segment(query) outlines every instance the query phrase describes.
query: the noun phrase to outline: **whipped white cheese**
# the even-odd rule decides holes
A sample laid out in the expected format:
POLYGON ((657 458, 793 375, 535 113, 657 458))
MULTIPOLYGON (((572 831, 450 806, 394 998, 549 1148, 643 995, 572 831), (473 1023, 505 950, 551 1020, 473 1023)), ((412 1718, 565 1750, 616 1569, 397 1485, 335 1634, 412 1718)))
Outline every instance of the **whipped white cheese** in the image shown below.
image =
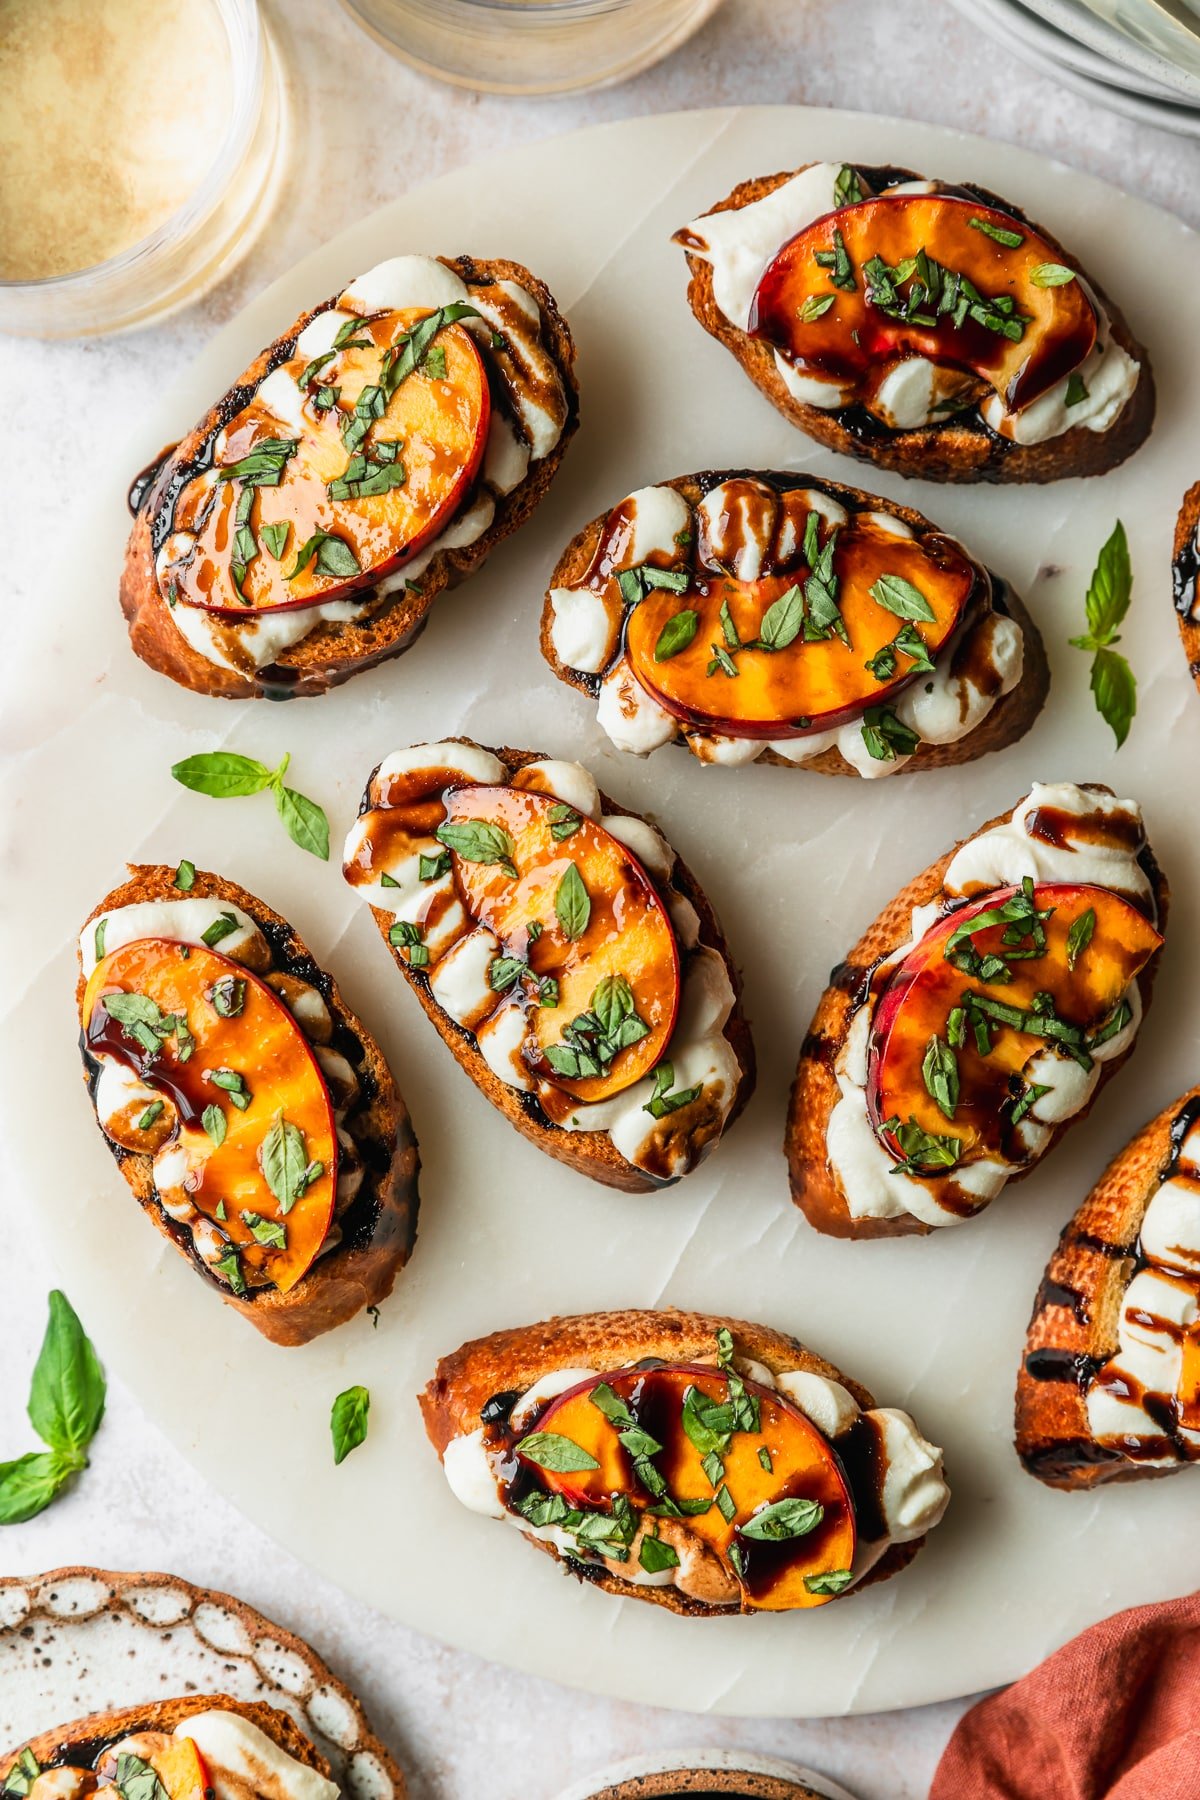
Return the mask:
MULTIPOLYGON (((834 186, 842 165, 828 162, 813 164, 756 201, 693 219, 682 235, 689 253, 711 264, 714 301, 722 313, 738 330, 747 330, 756 289, 768 265, 789 240, 840 205, 834 186)), ((1019 412, 1009 414, 999 393, 988 394, 978 409, 991 429, 1025 446, 1048 441, 1079 425, 1097 433, 1111 428, 1137 386, 1141 367, 1113 338, 1111 320, 1090 286, 1086 291, 1097 313, 1097 338, 1092 350, 1079 368, 1019 412)), ((889 373, 870 407, 892 430, 913 429, 940 422, 955 410, 964 376, 913 355, 889 373)), ((797 402, 836 411, 850 396, 841 382, 798 367, 782 350, 773 351, 781 379, 797 402)), ((914 182, 879 190, 892 193, 938 191, 938 183, 914 182)))
MULTIPOLYGON (((598 724, 618 750, 643 757, 669 743, 682 743, 702 762, 736 767, 756 760, 769 750, 800 768, 833 748, 865 779, 883 778, 901 771, 916 753, 896 753, 889 759, 872 757, 860 721, 775 741, 713 733, 684 723, 667 709, 642 685, 624 648, 621 609, 583 579, 578 586, 550 589, 550 641, 558 662, 578 674, 601 677, 596 698, 598 724)), ((990 609, 945 644, 931 672, 918 677, 889 702, 896 716, 923 744, 952 744, 975 732, 999 701, 1019 684, 1024 670, 1024 637, 1019 625, 1005 614, 990 609)), ((711 542, 714 519, 725 520, 738 577, 750 581, 758 577, 778 532, 780 548, 798 555, 799 545, 785 543, 778 509, 758 507, 752 515, 735 499, 744 481, 717 484, 694 511, 673 488, 653 487, 636 490, 613 509, 630 522, 611 565, 615 572, 636 567, 655 556, 677 559, 679 534, 697 530, 711 542)), ((787 499, 817 513, 829 525, 843 527, 850 521, 845 507, 819 489, 794 490, 787 499)), ((873 513, 868 517, 897 537, 913 536, 906 524, 886 513, 873 513)))
POLYGON ((1140 1264, 1122 1298, 1118 1320, 1116 1353, 1096 1374, 1086 1392, 1085 1403, 1090 1431, 1099 1444, 1121 1451, 1136 1451, 1139 1467, 1166 1467, 1200 1456, 1200 1431, 1180 1424, 1174 1416, 1182 1388, 1185 1339, 1195 1336, 1200 1318, 1200 1122, 1190 1124, 1145 1210, 1136 1254, 1140 1264), (1159 1453, 1147 1456, 1147 1445, 1159 1453))
POLYGON ((336 1783, 287 1753, 250 1720, 238 1714, 214 1709, 187 1717, 174 1730, 175 1737, 189 1739, 196 1745, 211 1775, 217 1800, 339 1800, 340 1790, 336 1783))
MULTIPOLYGON (((659 832, 643 820, 603 814, 596 781, 582 764, 546 759, 526 766, 526 777, 536 775, 538 789, 556 797, 624 843, 660 888, 680 950, 682 988, 676 1024, 662 1058, 672 1065, 675 1092, 698 1086, 707 1111, 724 1123, 737 1095, 743 1071, 724 1031, 736 1000, 723 958, 699 941, 699 922, 693 906, 671 881, 676 855, 659 832)), ((376 880, 355 885, 355 892, 372 906, 418 928, 432 959, 430 994, 448 1015, 474 1037, 481 1055, 497 1078, 518 1091, 531 1092, 535 1085, 521 1053, 527 1029, 518 1007, 500 1007, 488 973, 501 948, 495 935, 483 925, 471 929, 451 871, 434 878, 421 879, 421 854, 436 855, 441 845, 432 837, 422 846, 412 846, 385 868, 375 857, 376 880)), ((665 1171, 661 1124, 646 1110, 656 1087, 651 1075, 611 1098, 590 1104, 578 1103, 557 1125, 568 1132, 604 1132, 627 1162, 671 1181, 690 1168, 686 1142, 673 1143, 665 1171)), ((488 750, 453 741, 411 746, 384 759, 372 780, 372 793, 385 794, 393 777, 426 768, 443 769, 464 783, 503 784, 510 778, 505 765, 488 750)), ((342 861, 348 870, 357 864, 371 833, 370 810, 351 826, 342 861)))
MULTIPOLYGON (((891 1545, 913 1541, 938 1525, 950 1500, 940 1450, 926 1441, 908 1413, 896 1409, 875 1407, 866 1416, 877 1433, 879 1490, 876 1499, 886 1528, 883 1537, 859 1540, 852 1570, 854 1586, 880 1561, 891 1545)), ((648 1574, 632 1556, 628 1563, 610 1562, 585 1547, 559 1525, 536 1526, 504 1506, 499 1473, 484 1442, 483 1428, 451 1439, 442 1458, 445 1475, 455 1497, 471 1511, 515 1525, 525 1536, 551 1543, 559 1552, 582 1562, 602 1565, 624 1582, 639 1586, 676 1585, 681 1592, 712 1604, 737 1605, 736 1590, 716 1596, 702 1556, 688 1550, 686 1532, 670 1539, 680 1557, 679 1567, 648 1574)), ((734 1367, 747 1379, 783 1395, 834 1445, 863 1415, 857 1402, 841 1383, 809 1371, 783 1371, 775 1375, 761 1363, 738 1356, 734 1367)), ((511 1421, 517 1431, 531 1430, 538 1413, 556 1396, 596 1377, 597 1370, 572 1368, 549 1372, 523 1393, 512 1410, 511 1421)))
MULTIPOLYGON (((482 468, 467 497, 446 529, 401 567, 351 598, 291 609, 276 609, 241 620, 180 601, 172 607, 170 618, 192 649, 215 665, 240 673, 264 669, 323 624, 359 621, 420 577, 440 552, 468 547, 482 537, 494 520, 497 502, 523 482, 532 463, 549 456, 559 441, 568 416, 568 401, 559 370, 541 342, 542 315, 536 299, 516 283, 503 280, 483 294, 433 257, 414 255, 392 258, 350 282, 339 303, 316 314, 298 335, 294 355, 311 360, 332 348, 340 327, 372 311, 430 309, 468 301, 481 316, 463 320, 516 417, 493 404, 482 468)), ((256 390, 255 401, 271 415, 281 436, 302 435, 310 425, 309 404, 287 369, 280 367, 265 377, 256 390)), ((169 536, 155 560, 162 593, 168 592, 172 567, 191 554, 195 539, 178 530, 169 536)), ((221 432, 214 447, 219 461, 225 436, 221 432)))
MULTIPOLYGON (((868 1055, 875 1000, 870 996, 854 1014, 834 1067, 840 1095, 829 1117, 826 1140, 827 1155, 852 1219, 914 1217, 930 1227, 954 1226, 984 1207, 1046 1148, 1055 1128, 1085 1109, 1100 1079, 1104 1064, 1126 1053, 1135 1038, 1143 1012, 1136 980, 1123 997, 1131 1016, 1120 1030, 1090 1051, 1092 1066, 1088 1071, 1050 1044, 1033 1052, 1023 1074, 1028 1083, 1046 1086, 1017 1128, 1022 1153, 1019 1162, 985 1158, 956 1167, 951 1174, 960 1205, 946 1205, 940 1196, 943 1178, 924 1178, 901 1171, 874 1131, 867 1107, 868 1055)), ((1104 887, 1153 911, 1153 890, 1137 858, 1145 842, 1138 804, 1071 784, 1036 784, 1008 820, 965 842, 952 859, 943 882, 942 900, 949 902, 1020 884, 1028 877, 1038 883, 1067 882, 1104 887), (1053 814, 1064 841, 1056 844, 1037 834, 1038 813, 1053 814), (1079 819, 1077 837, 1064 821, 1079 819)), ((939 916, 942 906, 937 902, 913 911, 909 938, 888 957, 882 972, 896 968, 939 916)))

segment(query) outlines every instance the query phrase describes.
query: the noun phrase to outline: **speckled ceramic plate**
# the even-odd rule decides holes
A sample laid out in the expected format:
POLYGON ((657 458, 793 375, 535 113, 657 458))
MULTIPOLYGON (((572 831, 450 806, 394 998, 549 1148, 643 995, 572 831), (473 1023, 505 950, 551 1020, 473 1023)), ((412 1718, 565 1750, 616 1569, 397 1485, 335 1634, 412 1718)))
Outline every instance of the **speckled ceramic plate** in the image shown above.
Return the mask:
POLYGON ((389 1752, 373 1734, 360 1705, 307 1644, 232 1597, 164 1574, 114 1572, 73 1566, 36 1576, 0 1578, 0 1748, 15 1749, 27 1737, 92 1713, 190 1693, 223 1692, 243 1701, 264 1701, 286 1711, 328 1759, 337 1780, 351 1800, 406 1800, 405 1778, 389 1752))
POLYGON ((716 1796, 727 1796, 729 1800, 855 1800, 848 1790, 824 1776, 774 1759, 745 1756, 734 1752, 706 1750, 676 1752, 665 1758, 629 1760, 576 1782, 558 1800, 688 1800, 716 1800, 716 1796))

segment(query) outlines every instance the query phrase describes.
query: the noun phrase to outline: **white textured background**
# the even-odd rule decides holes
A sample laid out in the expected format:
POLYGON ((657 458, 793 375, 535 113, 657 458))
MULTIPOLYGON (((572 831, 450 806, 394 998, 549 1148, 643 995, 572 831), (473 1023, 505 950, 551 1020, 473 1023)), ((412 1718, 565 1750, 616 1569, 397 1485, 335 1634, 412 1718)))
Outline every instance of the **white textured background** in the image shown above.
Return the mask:
MULTIPOLYGON (((672 62, 621 87, 583 99, 532 102, 464 95, 414 76, 357 32, 332 0, 276 0, 271 11, 290 71, 294 111, 293 168, 286 195, 249 261, 215 293, 165 326, 110 343, 4 345, 10 392, 25 397, 20 410, 6 408, 0 475, 10 536, 5 585, 8 606, 37 606, 37 549, 86 487, 88 460, 238 307, 319 239, 410 186, 497 149, 615 117, 733 102, 808 102, 931 120, 1031 146, 1124 186, 1200 225, 1200 148, 1103 112, 1037 75, 967 24, 942 0, 732 0, 672 62)), ((563 1784, 618 1756, 687 1744, 726 1744, 801 1758, 843 1779, 869 1800, 918 1800, 961 1705, 841 1722, 713 1722, 596 1700, 517 1676, 418 1638, 347 1599, 285 1556, 214 1494, 115 1389, 90 1469, 76 1490, 36 1521, 0 1532, 0 1573, 29 1573, 67 1562, 165 1569, 235 1592, 307 1637, 352 1684, 410 1771, 416 1800, 462 1800, 488 1792, 549 1800, 563 1784)), ((31 1446, 23 1403, 54 1272, 8 1208, 0 1209, 0 1258, 5 1294, 0 1370, 0 1460, 31 1446)), ((52 1180, 53 1097, 44 1118, 28 1125, 47 1134, 46 1180, 52 1180)), ((385 1529, 385 1521, 347 1521, 347 1530, 385 1529)))

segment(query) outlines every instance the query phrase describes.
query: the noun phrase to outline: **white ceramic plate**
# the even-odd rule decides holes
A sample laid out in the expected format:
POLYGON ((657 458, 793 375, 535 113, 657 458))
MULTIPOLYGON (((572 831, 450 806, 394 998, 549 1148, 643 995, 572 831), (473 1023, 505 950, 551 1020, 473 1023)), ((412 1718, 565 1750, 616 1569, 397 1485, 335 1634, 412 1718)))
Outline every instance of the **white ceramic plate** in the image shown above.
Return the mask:
POLYGON ((1178 642, 1166 570, 1174 512, 1194 469, 1200 378, 1190 321, 1200 273, 1198 240, 1170 218, 1043 158, 925 126, 783 107, 682 115, 617 124, 514 152, 410 194, 317 251, 220 334, 127 444, 87 467, 95 498, 32 607, 12 621, 0 708, 20 755, 12 869, 20 905, 3 960, 9 1018, 0 1089, 16 1166, 9 1191, 35 1210, 69 1291, 112 1367, 211 1481, 301 1557, 406 1624, 526 1669, 590 1689, 698 1711, 815 1715, 928 1702, 1005 1681, 1103 1613, 1200 1582, 1193 1478, 1074 1497, 1048 1492, 1018 1470, 1009 1438, 1015 1372, 1034 1291, 1059 1228, 1120 1142, 1196 1077, 1200 1026, 1190 990, 1200 865, 1190 773, 1200 762, 1200 708, 1178 642), (584 424, 545 506, 475 579, 441 601, 409 655, 316 701, 233 705, 183 693, 132 658, 115 604, 126 476, 184 426, 304 304, 383 256, 411 248, 514 255, 547 277, 579 336, 584 424), (266 799, 216 802, 181 791, 167 773, 178 757, 223 743, 273 762, 291 749, 294 782, 326 804, 340 840, 372 764, 394 744, 455 732, 587 758, 614 798, 657 817, 713 896, 744 969, 761 1066, 759 1094, 720 1150, 690 1181, 659 1197, 621 1197, 568 1172, 516 1135, 458 1070, 393 968, 364 907, 278 830, 266 799), (720 465, 811 469, 911 500, 1011 576, 1043 624, 1055 673, 1051 706, 1021 745, 964 769, 864 783, 767 768, 712 769, 670 750, 641 765, 606 748, 584 700, 552 679, 536 651, 541 590, 558 552, 580 523, 639 484, 686 470, 720 465), (809 1615, 691 1622, 579 1586, 509 1531, 458 1507, 423 1436, 414 1397, 439 1355, 473 1335, 559 1311, 665 1302, 756 1318, 800 1334, 891 1403, 909 1404, 948 1453, 955 1503, 927 1549, 901 1578, 809 1615), (802 1035, 828 970, 879 906, 951 841, 1014 802, 1036 777, 1109 780, 1143 799, 1178 898, 1158 998, 1135 1058, 1085 1128, 981 1221, 922 1240, 846 1243, 817 1237, 789 1203, 780 1148, 786 1093, 802 1035), (273 1349, 216 1299, 145 1223, 108 1156, 79 1083, 72 947, 80 919, 132 858, 185 856, 227 872, 288 914, 384 1042, 409 1101, 423 1150, 423 1213, 416 1255, 375 1332, 365 1317, 298 1352, 273 1349), (1121 299, 1154 354, 1163 406, 1152 441, 1118 474, 1036 490, 909 486, 819 451, 786 425, 690 317, 673 230, 745 177, 825 156, 892 162, 996 187, 1061 233, 1121 299), (1119 512, 1129 527, 1138 595, 1123 641, 1140 678, 1141 716, 1119 756, 1088 695, 1088 660, 1065 643, 1081 626, 1088 573, 1119 512), (373 1391, 370 1440, 335 1470, 327 1436, 330 1400, 352 1381, 373 1391))
POLYGON ((243 1702, 262 1701, 287 1712, 326 1757, 349 1800, 405 1800, 405 1781, 389 1752, 373 1734, 358 1702, 305 1643, 229 1595, 196 1587, 175 1576, 70 1568, 35 1577, 0 1577, 0 1753, 16 1749, 26 1738, 95 1713, 191 1694, 227 1694, 243 1702))

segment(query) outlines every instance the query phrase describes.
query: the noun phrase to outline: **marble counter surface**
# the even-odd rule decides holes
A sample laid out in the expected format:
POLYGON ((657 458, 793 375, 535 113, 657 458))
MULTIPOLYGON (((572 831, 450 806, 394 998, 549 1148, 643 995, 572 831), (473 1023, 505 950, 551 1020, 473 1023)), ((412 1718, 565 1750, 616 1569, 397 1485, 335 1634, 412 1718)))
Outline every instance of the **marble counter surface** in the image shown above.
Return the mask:
MULTIPOLYGON (((418 77, 362 36, 333 0, 276 0, 270 10, 289 69, 294 112, 292 165, 286 189, 251 258, 207 298, 162 326, 120 340, 5 346, 29 405, 8 413, 0 453, 6 512, 34 542, 61 522, 64 499, 87 482, 85 448, 131 416, 241 304, 335 226, 367 213, 402 189, 504 147, 620 116, 744 101, 824 104, 925 119, 1021 143, 1113 181, 1200 225, 1200 148, 1104 112, 1029 69, 936 0, 731 0, 670 63, 620 87, 580 98, 532 102, 463 94, 418 77), (47 431, 52 418, 69 418, 70 431, 47 431)), ((566 1782, 623 1755, 687 1745, 731 1745, 806 1761, 838 1777, 868 1800, 918 1800, 962 1703, 895 1715, 816 1723, 704 1720, 591 1698, 510 1673, 425 1640, 352 1602, 293 1562, 217 1496, 145 1421, 130 1396, 115 1388, 90 1468, 75 1490, 37 1520, 0 1532, 0 1573, 29 1573, 69 1562, 165 1569, 236 1593, 308 1638, 360 1693, 375 1722, 411 1771, 415 1800, 463 1800, 486 1792, 500 1800, 549 1800, 566 1782)), ((30 1445, 23 1398, 55 1271, 10 1202, 0 1207, 0 1252, 6 1272, 7 1322, 0 1358, 0 1456, 15 1456, 30 1445)), ((36 557, 27 556, 9 577, 9 604, 36 604, 36 557)))

